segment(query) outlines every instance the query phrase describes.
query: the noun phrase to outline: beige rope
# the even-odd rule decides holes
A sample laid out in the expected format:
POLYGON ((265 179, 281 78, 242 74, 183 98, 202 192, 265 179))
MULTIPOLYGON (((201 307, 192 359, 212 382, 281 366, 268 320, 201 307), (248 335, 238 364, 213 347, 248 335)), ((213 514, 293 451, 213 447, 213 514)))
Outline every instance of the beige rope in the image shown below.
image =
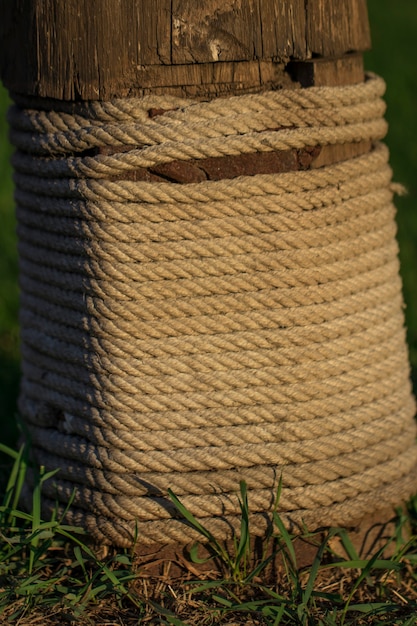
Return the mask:
POLYGON ((375 507, 397 503, 415 490, 417 455, 398 266, 391 178, 387 149, 378 142, 386 133, 383 81, 371 74, 362 85, 281 91, 204 102, 158 97, 79 105, 63 113, 12 108, 9 117, 17 150, 14 159, 19 230, 23 375, 19 405, 29 431, 36 460, 50 469, 61 468, 55 479, 45 484, 46 503, 64 508, 75 487, 75 498, 67 519, 83 524, 98 541, 128 546, 136 525, 141 543, 190 540, 194 533, 177 517, 166 493, 170 486, 206 526, 223 538, 239 526, 238 482, 244 478, 249 486, 253 533, 264 533, 281 472, 284 486, 279 510, 289 527, 351 524, 375 507), (182 185, 122 180, 124 173, 168 162, 360 141, 373 140, 369 154, 315 170, 252 176, 182 185), (94 153, 110 145, 115 154, 94 153), (150 118, 151 108, 166 112, 150 118), (117 146, 130 146, 130 150, 117 152, 117 146))

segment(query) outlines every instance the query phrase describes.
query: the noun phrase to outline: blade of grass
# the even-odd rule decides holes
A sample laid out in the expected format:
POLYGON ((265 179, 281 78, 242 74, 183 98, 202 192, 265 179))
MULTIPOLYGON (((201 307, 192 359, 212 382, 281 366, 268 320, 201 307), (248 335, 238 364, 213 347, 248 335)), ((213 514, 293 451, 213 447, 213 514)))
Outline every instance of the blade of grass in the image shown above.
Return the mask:
MULTIPOLYGON (((41 480, 37 480, 33 490, 32 503, 32 522, 31 526, 32 530, 32 535, 29 556, 29 565, 28 570, 30 575, 32 573, 34 564, 34 556, 35 550, 38 544, 38 541, 36 536, 36 532, 39 527, 41 523, 41 480)), ((41 469, 41 477, 42 475, 42 467, 41 469)))
POLYGON ((308 615, 308 606, 315 586, 317 575, 320 569, 323 556, 328 545, 328 541, 333 537, 336 532, 336 529, 331 529, 320 545, 318 549, 310 569, 309 577, 306 585, 302 593, 301 602, 297 609, 297 612, 300 618, 304 615, 308 615))
MULTIPOLYGON (((356 591, 364 579, 368 577, 369 574, 373 568, 375 563, 378 562, 380 556, 386 548, 386 546, 381 547, 362 569, 361 574, 355 582, 351 589, 342 612, 340 622, 341 626, 345 625, 346 616, 350 605, 354 595, 356 591)), ((392 561, 388 561, 388 565, 385 569, 389 570, 394 569, 398 564, 392 561)))
POLYGON ((204 564, 208 562, 214 558, 212 554, 206 557, 199 557, 198 554, 198 550, 200 546, 201 545, 197 542, 190 547, 189 554, 192 562, 198 564, 204 564))
POLYGON ((394 604, 387 604, 386 602, 374 603, 370 602, 368 603, 362 603, 349 606, 347 610, 351 612, 358 612, 370 614, 382 610, 387 611, 398 610, 398 606, 394 604))
POLYGON ((167 619, 167 623, 173 626, 189 626, 184 622, 180 620, 180 619, 176 617, 168 616, 167 619))
POLYGON ((38 547, 40 538, 37 531, 41 526, 42 522, 41 515, 41 494, 43 483, 56 474, 58 470, 54 470, 46 473, 44 467, 41 467, 39 477, 36 481, 33 489, 32 502, 32 535, 30 544, 29 561, 29 565, 28 569, 30 574, 33 572, 36 550, 38 547))
POLYGON ((351 561, 355 561, 359 560, 359 556, 351 540, 347 531, 343 528, 339 528, 337 534, 340 538, 345 551, 351 561))
MULTIPOLYGON (((356 569, 362 570, 368 567, 370 562, 369 560, 359 559, 360 560, 345 561, 341 561, 322 565, 321 569, 341 568, 356 569)), ((376 559, 373 563, 371 569, 386 569, 398 571, 403 569, 403 565, 396 561, 385 559, 376 559)))
MULTIPOLYGON (((23 485, 27 467, 25 460, 25 445, 21 446, 18 452, 12 450, 3 444, 0 444, 0 451, 8 455, 14 459, 13 465, 9 476, 5 491, 5 496, 3 506, 10 509, 12 511, 16 509, 21 494, 21 490, 23 485)), ((13 517, 8 519, 8 523, 13 524, 13 517)))
POLYGON ((84 575, 86 580, 88 580, 88 576, 87 571, 85 565, 85 561, 82 555, 81 549, 79 545, 75 545, 73 550, 76 561, 80 566, 84 575))
POLYGON ((211 546, 224 563, 229 564, 229 560, 227 552, 225 550, 209 530, 204 527, 195 517, 182 503, 172 490, 168 488, 168 494, 171 500, 184 519, 199 533, 208 540, 211 546))
POLYGON ((0 442, 0 451, 13 459, 17 459, 23 446, 17 451, 0 442))
POLYGON ((255 567, 245 579, 245 583, 250 583, 254 578, 258 577, 261 572, 270 564, 275 557, 276 555, 274 551, 270 556, 266 557, 263 557, 263 558, 259 564, 255 567))
POLYGON ((240 489, 241 499, 240 497, 239 502, 241 513, 240 537, 235 560, 235 565, 233 573, 234 580, 246 578, 247 564, 249 555, 250 545, 249 514, 249 506, 248 501, 247 486, 245 481, 240 481, 240 489))
POLYGON ((282 475, 281 475, 278 486, 273 510, 273 520, 283 541, 291 561, 291 565, 295 571, 297 568, 297 561, 291 537, 286 528, 277 510, 279 503, 282 491, 282 475))
POLYGON ((230 609, 230 608, 234 606, 232 602, 226 598, 223 597, 216 594, 215 593, 212 597, 212 599, 225 607, 230 609))

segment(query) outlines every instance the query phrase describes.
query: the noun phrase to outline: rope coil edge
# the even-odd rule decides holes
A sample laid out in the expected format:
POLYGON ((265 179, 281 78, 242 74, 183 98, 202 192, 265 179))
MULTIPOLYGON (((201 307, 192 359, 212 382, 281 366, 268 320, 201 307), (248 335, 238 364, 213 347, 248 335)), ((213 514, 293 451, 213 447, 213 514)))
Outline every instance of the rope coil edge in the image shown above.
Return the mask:
POLYGON ((204 102, 158 97, 79 105, 72 113, 11 109, 9 115, 16 151, 14 158, 19 239, 23 373, 19 407, 29 430, 37 462, 61 470, 45 489, 49 504, 58 499, 63 510, 75 486, 76 494, 67 519, 84 525, 98 541, 128 546, 137 523, 141 542, 189 541, 193 533, 176 515, 165 493, 170 486, 211 531, 227 537, 238 521, 237 484, 245 479, 250 489, 253 532, 263 534, 281 472, 284 480, 281 513, 289 526, 347 525, 381 502, 396 504, 415 488, 417 469, 414 411, 404 330, 393 195, 387 148, 381 142, 386 130, 383 80, 370 74, 362 85, 264 93, 204 102), (283 151, 367 140, 374 142, 370 153, 317 169, 181 184, 124 179, 139 168, 231 155, 283 151), (151 117, 149 111, 154 108, 165 113, 151 117))

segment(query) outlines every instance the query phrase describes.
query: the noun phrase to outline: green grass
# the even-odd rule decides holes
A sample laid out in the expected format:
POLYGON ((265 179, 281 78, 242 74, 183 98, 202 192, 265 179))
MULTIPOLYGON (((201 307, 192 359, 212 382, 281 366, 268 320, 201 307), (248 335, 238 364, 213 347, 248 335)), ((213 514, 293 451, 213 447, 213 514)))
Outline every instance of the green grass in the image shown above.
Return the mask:
POLYGON ((83 529, 67 526, 55 513, 47 522, 41 518, 41 493, 44 482, 51 479, 56 472, 45 473, 41 470, 35 483, 32 500, 32 508, 29 513, 18 508, 18 503, 28 465, 25 448, 17 452, 0 444, 0 449, 13 459, 13 465, 5 492, 4 500, 0 510, 0 535, 2 540, 0 550, 0 620, 5 619, 0 623, 21 623, 25 616, 37 611, 56 614, 57 610, 75 619, 108 595, 114 600, 122 597, 140 609, 126 585, 136 575, 131 571, 132 559, 126 554, 115 554, 109 559, 99 560, 90 547, 86 544, 83 529))
POLYGON ((31 512, 21 511, 18 506, 20 492, 29 467, 25 449, 17 452, 3 448, 14 460, 0 514, 0 623, 26 626, 37 622, 47 626, 60 623, 104 624, 126 626, 145 623, 184 626, 225 624, 279 626, 350 626, 366 624, 416 625, 417 621, 417 575, 414 570, 417 559, 417 537, 406 538, 405 527, 415 530, 417 501, 411 501, 408 514, 398 513, 392 538, 367 557, 358 554, 347 532, 336 528, 317 534, 307 533, 303 539, 313 550, 312 564, 307 567, 299 567, 293 536, 287 531, 279 515, 280 485, 270 521, 270 529, 263 543, 263 550, 257 560, 253 560, 250 521, 250 495, 243 481, 240 485, 241 523, 239 534, 226 546, 187 510, 175 494, 169 494, 180 516, 199 533, 204 545, 194 544, 189 553, 188 574, 176 579, 165 576, 149 574, 135 553, 140 550, 140 536, 131 550, 112 551, 102 558, 97 555, 81 529, 69 526, 55 514, 47 522, 41 518, 42 485, 48 480, 53 480, 53 473, 40 472, 35 483, 31 512), (212 559, 216 567, 199 571, 200 564, 212 559), (200 549, 209 555, 204 559, 198 556, 200 549), (390 558, 384 554, 390 548, 390 558))
POLYGON ((391 154, 391 164, 393 168, 395 180, 405 185, 408 191, 408 196, 396 198, 398 231, 400 250, 401 270, 403 281, 409 344, 415 390, 417 390, 417 197, 417 78, 415 59, 415 45, 417 29, 417 3, 413 0, 403 0, 396 2, 389 0, 368 0, 368 4, 373 44, 373 50, 366 55, 366 67, 378 73, 385 78, 387 85, 386 101, 388 106, 386 116, 389 123, 389 131, 387 139, 391 154))

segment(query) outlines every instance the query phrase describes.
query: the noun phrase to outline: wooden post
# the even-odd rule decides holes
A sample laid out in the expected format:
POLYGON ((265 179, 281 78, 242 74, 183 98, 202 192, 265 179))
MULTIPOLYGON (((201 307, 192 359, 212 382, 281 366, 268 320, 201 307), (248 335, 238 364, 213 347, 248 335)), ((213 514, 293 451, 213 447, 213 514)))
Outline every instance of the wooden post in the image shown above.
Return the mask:
MULTIPOLYGON (((362 53, 370 47, 366 0, 207 0, 201 3, 194 0, 67 0, 0 0, 2 18, 0 26, 0 77, 17 101, 28 101, 37 108, 64 110, 74 102, 136 96, 165 94, 203 99, 256 92, 269 89, 361 83, 364 78, 362 53)), ((217 179, 244 174, 266 173, 311 168, 338 161, 369 151, 370 142, 305 150, 223 157, 189 162, 185 169, 177 161, 152 170, 153 181, 159 177, 179 182, 198 182, 200 168, 204 168, 204 179, 217 179)), ((138 179, 144 172, 135 172, 128 175, 138 179)))
MULTIPOLYGON (((349 0, 343 3, 331 0, 211 0, 202 4, 189 0, 126 0, 116 3, 111 0, 73 0, 63 3, 58 0, 0 0, 3 18, 0 27, 2 50, 0 57, 0 77, 13 95, 30 96, 33 107, 61 109, 65 102, 163 94, 199 98, 254 93, 267 89, 350 84, 364 79, 363 52, 371 47, 366 0, 349 0)), ((231 168, 238 175, 305 169, 339 161, 369 151, 370 142, 330 146, 300 154, 296 151, 235 159, 231 157, 206 163, 205 179, 228 177, 231 168)), ((163 168, 163 175, 179 182, 195 182, 200 178, 191 162, 184 168, 175 163, 163 168)))
POLYGON ((0 29, 2 48, 0 63, 1 79, 11 92, 60 100, 94 100, 157 93, 204 97, 256 91, 270 87, 291 86, 291 78, 306 84, 332 84, 361 80, 363 76, 361 53, 370 47, 366 0, 211 0, 201 3, 190 0, 101 0, 61 2, 57 0, 1 0, 2 19, 0 29))

